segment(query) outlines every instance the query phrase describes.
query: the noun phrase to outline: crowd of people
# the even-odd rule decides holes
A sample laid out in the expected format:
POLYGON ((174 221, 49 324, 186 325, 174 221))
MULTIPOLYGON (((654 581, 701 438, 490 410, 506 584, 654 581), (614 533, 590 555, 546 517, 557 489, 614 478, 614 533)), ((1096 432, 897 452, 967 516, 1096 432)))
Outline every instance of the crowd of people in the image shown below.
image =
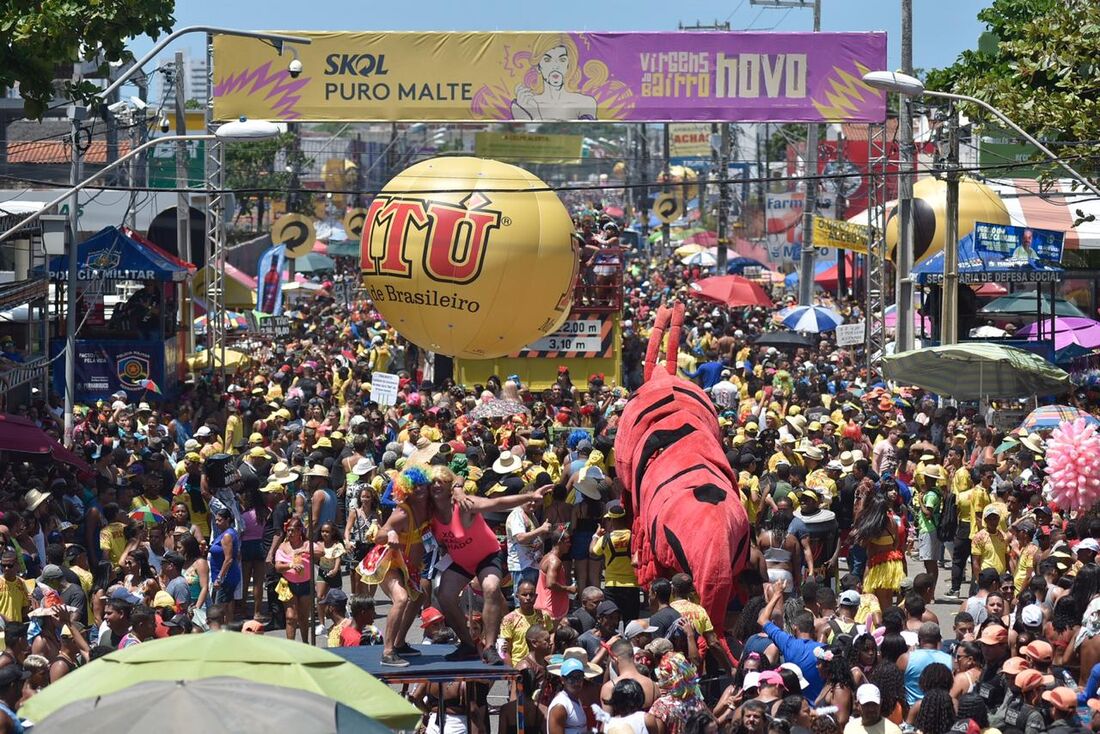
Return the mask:
MULTIPOLYGON (((1070 732, 1086 727, 1100 704, 1100 515, 1051 507, 1044 469, 1044 435, 1006 426, 985 406, 949 405, 917 389, 888 386, 867 373, 862 355, 821 333, 809 347, 781 350, 756 344, 759 335, 777 329, 773 309, 716 307, 688 295, 688 272, 674 260, 647 254, 629 257, 613 282, 622 282, 623 375, 573 375, 563 367, 552 386, 536 389, 514 376, 486 375, 484 384, 459 385, 398 334, 366 300, 338 304, 323 291, 296 313, 291 337, 257 346, 237 373, 189 376, 179 396, 154 402, 124 391, 77 411, 72 439, 87 465, 7 458, 0 495, 0 615, 4 622, 0 672, 0 710, 18 731, 18 705, 43 687, 102 655, 163 636, 230 630, 340 646, 378 645, 386 670, 414 669, 426 643, 446 645, 445 659, 511 665, 524 677, 524 711, 486 706, 486 685, 472 681, 417 685, 408 696, 424 709, 428 732, 513 731, 520 712, 527 728, 555 734, 650 734, 833 732, 1070 732), (640 588, 632 561, 630 512, 614 473, 617 421, 640 380, 646 341, 656 307, 677 297, 689 306, 678 369, 711 395, 750 528, 751 550, 724 618, 714 619, 698 602, 696 589, 711 582, 679 572, 640 588), (378 405, 369 399, 375 372, 400 376, 397 405, 378 405), (525 406, 522 412, 478 419, 476 409, 501 398, 525 406)), ((619 244, 609 218, 595 210, 582 216, 577 228, 594 253, 619 244)), ((25 414, 49 432, 60 432, 59 403, 30 405, 25 414)), ((1059 399, 1096 415, 1098 395, 1080 389, 1059 399)), ((606 286, 608 273, 596 271, 580 288, 606 286)), ((592 256, 592 266, 620 266, 592 256)))

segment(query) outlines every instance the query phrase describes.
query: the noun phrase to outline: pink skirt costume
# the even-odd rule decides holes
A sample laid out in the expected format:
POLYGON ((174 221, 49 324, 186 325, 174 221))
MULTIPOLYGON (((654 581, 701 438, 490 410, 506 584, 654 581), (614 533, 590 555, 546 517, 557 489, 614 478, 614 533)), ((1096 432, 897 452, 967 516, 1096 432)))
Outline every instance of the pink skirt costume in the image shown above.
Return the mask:
MULTIPOLYGON (((356 568, 364 583, 374 585, 380 584, 391 570, 399 573, 403 585, 412 597, 418 597, 420 593, 421 565, 411 561, 412 550, 422 543, 422 536, 429 523, 423 522, 408 529, 399 535, 401 549, 395 550, 386 544, 376 545, 371 549, 356 568)), ((398 506, 405 511, 411 522, 416 518, 410 507, 404 502, 398 506)))
POLYGON ((452 564, 449 568, 471 579, 476 578, 483 569, 494 566, 499 570, 504 569, 500 559, 501 545, 496 535, 480 514, 475 514, 473 521, 468 528, 463 526, 461 511, 452 506, 451 520, 447 523, 441 523, 433 514, 432 525, 432 535, 451 556, 452 564))

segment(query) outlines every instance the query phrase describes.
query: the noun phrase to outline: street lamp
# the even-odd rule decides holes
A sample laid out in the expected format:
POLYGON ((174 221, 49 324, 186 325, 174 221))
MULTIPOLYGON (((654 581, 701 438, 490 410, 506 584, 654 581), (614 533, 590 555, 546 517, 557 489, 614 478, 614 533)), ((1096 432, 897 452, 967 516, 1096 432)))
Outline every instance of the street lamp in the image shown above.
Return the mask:
MULTIPOLYGON (((944 256, 943 293, 941 300, 941 344, 954 344, 957 340, 958 221, 958 195, 959 187, 957 118, 952 114, 949 123, 949 163, 946 171, 947 197, 944 256)), ((872 71, 863 75, 863 82, 874 88, 911 97, 928 96, 974 104, 989 112, 1064 169, 1071 177, 1094 195, 1100 196, 1100 189, 1038 140, 1024 130, 1001 111, 984 101, 971 96, 945 92, 928 90, 919 79, 903 73, 887 71, 872 71)), ((912 305, 898 302, 899 329, 902 319, 907 317, 912 305)))

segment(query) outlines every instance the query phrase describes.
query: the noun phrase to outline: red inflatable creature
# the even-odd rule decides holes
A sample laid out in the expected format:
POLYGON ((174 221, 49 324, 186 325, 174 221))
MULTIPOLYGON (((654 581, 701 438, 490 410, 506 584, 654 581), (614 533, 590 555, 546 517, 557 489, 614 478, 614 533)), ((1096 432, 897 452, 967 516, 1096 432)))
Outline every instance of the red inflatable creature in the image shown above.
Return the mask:
POLYGON ((736 475, 730 467, 721 443, 716 411, 707 395, 697 386, 675 375, 683 321, 683 305, 678 303, 672 309, 660 307, 644 361, 644 383, 625 407, 615 440, 616 471, 625 488, 624 499, 634 514, 632 549, 637 565, 638 582, 645 585, 658 577, 681 572, 689 573, 716 628, 721 632, 736 577, 746 563, 749 552, 749 525, 737 487, 736 475), (665 370, 655 369, 666 328, 668 332, 665 370))

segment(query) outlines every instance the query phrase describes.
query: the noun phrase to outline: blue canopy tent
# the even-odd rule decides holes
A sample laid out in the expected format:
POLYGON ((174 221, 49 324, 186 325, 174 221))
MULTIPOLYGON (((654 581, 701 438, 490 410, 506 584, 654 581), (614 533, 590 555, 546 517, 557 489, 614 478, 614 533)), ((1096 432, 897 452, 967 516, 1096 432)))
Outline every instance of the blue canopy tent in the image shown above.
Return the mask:
MULTIPOLYGON (((179 327, 179 304, 184 296, 180 287, 194 273, 194 268, 151 243, 113 227, 106 227, 77 247, 77 279, 78 297, 84 300, 77 341, 75 391, 77 400, 84 402, 108 398, 114 392, 122 390, 137 400, 153 400, 163 394, 171 394, 180 379, 187 336, 179 327), (110 321, 104 324, 104 287, 124 281, 141 282, 144 287, 116 305, 110 321)), ((50 280, 59 284, 68 284, 68 255, 61 255, 50 260, 47 266, 50 280)), ((54 388, 63 393, 65 388, 65 370, 54 370, 54 388)), ((53 340, 50 350, 58 355, 65 345, 64 340, 53 340)))

